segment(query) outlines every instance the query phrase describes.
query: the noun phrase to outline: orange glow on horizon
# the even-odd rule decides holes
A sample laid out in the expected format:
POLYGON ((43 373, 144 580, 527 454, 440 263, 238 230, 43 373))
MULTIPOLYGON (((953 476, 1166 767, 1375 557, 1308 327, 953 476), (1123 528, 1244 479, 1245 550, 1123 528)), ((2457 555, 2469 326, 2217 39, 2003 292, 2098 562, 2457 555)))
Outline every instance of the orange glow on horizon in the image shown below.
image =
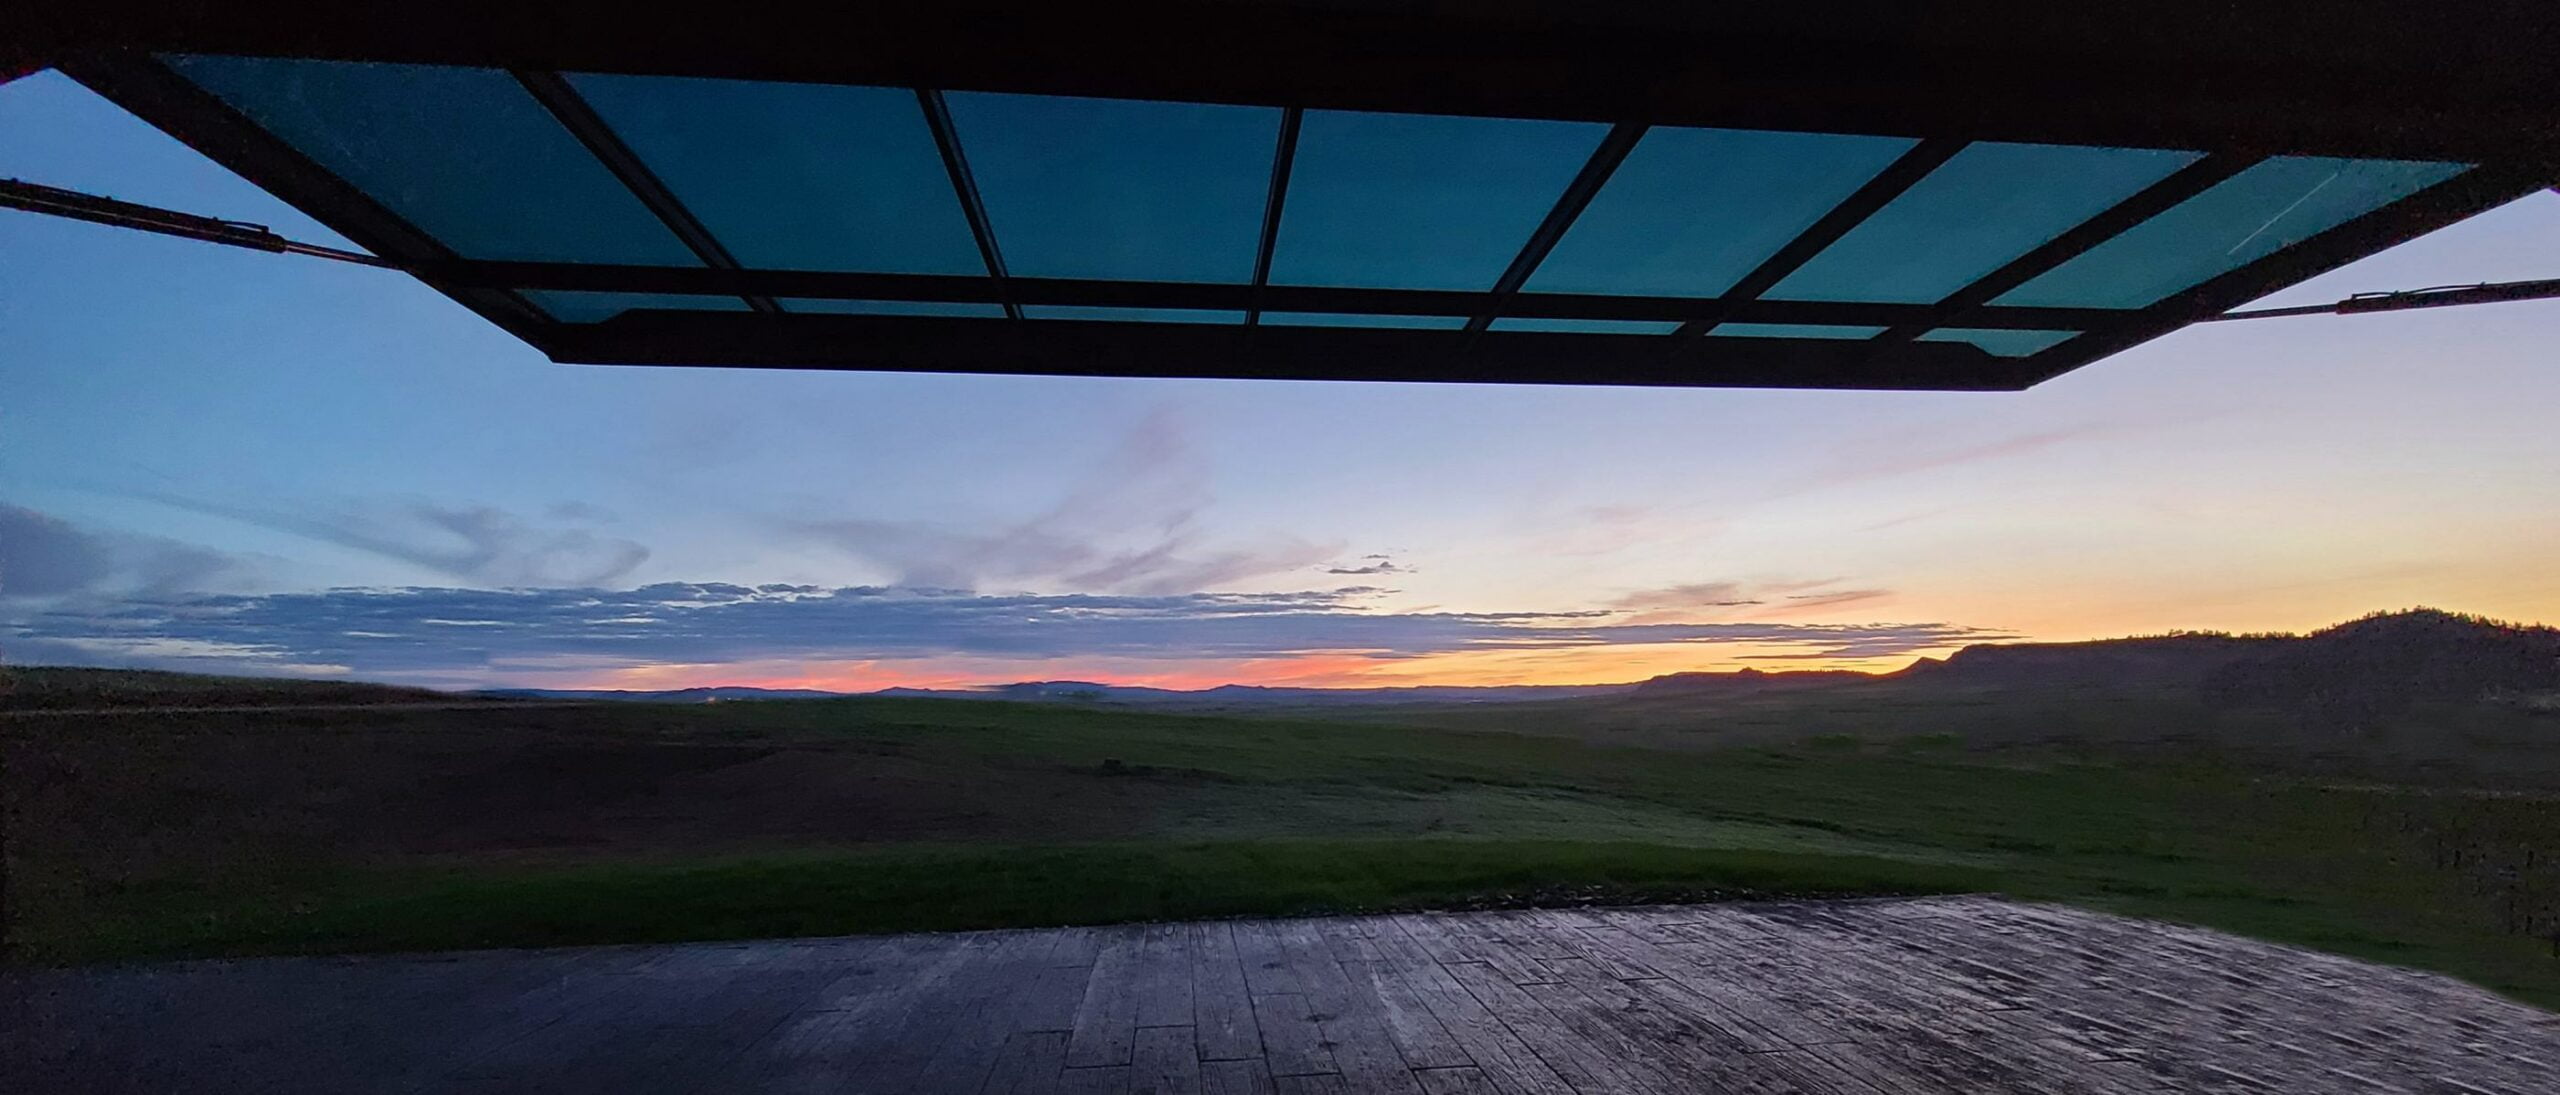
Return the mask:
MULTIPOLYGON (((1026 660, 964 657, 845 661, 756 661, 720 664, 666 664, 577 674, 541 686, 651 691, 715 685, 859 692, 895 687, 961 689, 1035 680, 1067 680, 1193 691, 1231 684, 1276 687, 1361 688, 1437 686, 1566 685, 1628 683, 1675 672, 1702 671, 1847 669, 1882 673, 1904 667, 1921 654, 1860 658, 1772 658, 1803 651, 1777 643, 1666 643, 1530 649, 1475 649, 1402 658, 1358 652, 1320 652, 1264 659, 1075 658, 1026 660)), ((1943 656, 1946 648, 1921 653, 1943 656)))

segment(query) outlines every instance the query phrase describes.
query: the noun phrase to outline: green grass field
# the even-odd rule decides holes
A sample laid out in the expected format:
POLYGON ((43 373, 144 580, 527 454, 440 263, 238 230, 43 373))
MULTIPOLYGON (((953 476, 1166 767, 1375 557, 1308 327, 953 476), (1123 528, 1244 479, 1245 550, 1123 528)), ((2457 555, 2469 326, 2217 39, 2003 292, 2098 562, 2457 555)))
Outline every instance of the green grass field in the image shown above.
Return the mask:
MULTIPOLYGON (((1988 890, 2195 923, 2458 975, 2542 1006, 2560 1005, 2560 966, 2543 943, 2502 930, 2488 895, 2432 863, 2394 820, 2418 790, 2355 786, 2191 749, 1968 743, 1955 731, 1882 739, 1808 720, 1795 743, 1720 747, 1607 744, 1606 734, 1500 732, 937 700, 850 700, 685 706, 646 705, 16 716, 5 725, 16 956, 32 961, 700 939, 1526 902, 1988 890)), ((2525 825, 2549 821, 2547 802, 2504 806, 2525 825)))

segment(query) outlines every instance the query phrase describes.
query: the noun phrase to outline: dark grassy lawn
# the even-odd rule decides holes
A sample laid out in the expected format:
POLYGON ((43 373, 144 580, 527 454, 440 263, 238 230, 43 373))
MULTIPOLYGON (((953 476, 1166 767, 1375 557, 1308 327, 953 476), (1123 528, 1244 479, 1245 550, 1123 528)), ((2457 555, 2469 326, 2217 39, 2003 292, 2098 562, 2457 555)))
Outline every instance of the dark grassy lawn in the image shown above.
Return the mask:
POLYGON ((11 835, 22 958, 36 960, 693 939, 1349 910, 1487 902, 1990 890, 2196 923, 2456 974, 2543 1006, 2560 1005, 2560 966, 2539 943, 2502 932, 2487 901, 2372 820, 2402 790, 2346 790, 2197 752, 2106 752, 2041 745, 1968 748, 1953 731, 1886 742, 1819 732, 1787 747, 1647 749, 1552 736, 930 699, 742 704, 24 718, 8 724, 11 835))
POLYGON ((1688 901, 1753 896, 1852 896, 1972 891, 1993 880, 1986 870, 1871 858, 1618 844, 1539 841, 1274 841, 989 847, 912 846, 678 863, 606 863, 555 867, 336 872, 253 895, 167 883, 138 892, 103 918, 27 940, 31 957, 102 959, 220 953, 316 953, 735 939, 1572 902, 1688 901))

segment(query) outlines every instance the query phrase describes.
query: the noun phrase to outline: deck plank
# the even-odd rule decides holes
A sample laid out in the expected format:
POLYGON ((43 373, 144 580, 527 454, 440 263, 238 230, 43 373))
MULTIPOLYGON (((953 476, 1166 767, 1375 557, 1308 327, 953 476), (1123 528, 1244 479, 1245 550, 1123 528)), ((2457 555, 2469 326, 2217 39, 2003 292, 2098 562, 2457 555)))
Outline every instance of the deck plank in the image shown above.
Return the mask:
POLYGON ((1130 1063, 1139 1000, 1137 980, 1141 964, 1141 935, 1133 929, 1120 929, 1103 940, 1073 1024, 1066 1057, 1069 1068, 1123 1065, 1130 1063))
POLYGON ((1364 979, 1357 985, 1336 957, 1315 921, 1283 921, 1278 936, 1280 946, 1315 1010, 1315 1019, 1348 1090, 1363 1095, 1420 1095, 1420 1088, 1391 1034, 1381 1002, 1364 979))
POLYGON ((1501 1090, 1479 1070, 1471 1067, 1450 1067, 1416 1071, 1418 1077, 1426 1095, 1501 1095, 1501 1090))
POLYGON ((1259 1058, 1238 1060, 1214 1060, 1201 1062, 1200 1066, 1204 1095, 1274 1095, 1274 1084, 1265 1062, 1259 1058))
POLYGON ((1484 963, 1457 963, 1443 967, 1518 1040, 1576 1092, 1649 1092, 1654 1088, 1630 1071, 1630 1063, 1615 1057, 1568 1024, 1518 984, 1484 963))
POLYGON ((1188 1026, 1194 1022, 1193 933, 1189 924, 1170 923, 1149 925, 1142 932, 1134 975, 1135 1023, 1137 1027, 1188 1026))
POLYGON ((1335 1073, 1339 1070, 1320 1026, 1319 1014, 1307 995, 1292 993, 1260 995, 1252 997, 1256 1020, 1262 1036, 1263 1056, 1273 1077, 1335 1073))
POLYGON ((1088 1067, 1071 1067, 1061 1070, 1056 1090, 1059 1095, 1134 1095, 1132 1069, 1126 1065, 1088 1067))
POLYGON ((1474 1059, 1431 1010, 1421 992, 1401 976, 1395 965, 1384 960, 1346 963, 1344 969, 1357 991, 1376 1001, 1376 1016, 1408 1066, 1416 1070, 1473 1066, 1474 1059))
POLYGON ((1000 1049, 1019 1031, 1057 1026, 1054 1015, 1063 999, 1054 988, 1043 996, 1043 986, 1072 985, 1079 970, 1049 968, 1047 960, 1052 940, 1040 933, 1025 932, 1012 934, 989 959, 985 974, 967 989, 936 1050, 919 1069, 908 1089, 922 1095, 975 1095, 985 1084, 1000 1049))
POLYGON ((1233 941, 1250 993, 1255 996, 1274 995, 1304 995, 1308 990, 1298 979, 1294 968, 1282 947, 1279 935, 1281 928, 1277 921, 1244 921, 1233 924, 1233 941))
POLYGON ((1572 1087, 1483 1003, 1411 937, 1402 934, 1403 917, 1396 922, 1399 934, 1378 939, 1395 981, 1421 1002, 1497 1090, 1509 1095, 1571 1095, 1572 1087))
POLYGON ((2173 925, 1982 897, 1430 914, 441 955, 270 959, 0 973, 0 1090, 103 1092, 685 1092, 1241 1095, 1667 1095, 1706 1090, 1786 1095, 2044 1092, 2539 1091, 2560 1063, 2560 1018, 2443 977, 2173 925))
POLYGON ((970 1095, 980 1086, 1013 1025, 1009 1008, 1019 999, 1018 986, 1022 978, 1044 967, 1049 941, 1035 932, 993 933, 989 945, 940 991, 912 1011, 910 1020, 886 1052, 874 1056, 866 1066, 866 1076, 886 1089, 915 1092, 921 1095, 970 1095))
POLYGON ((1262 1042, 1243 965, 1238 957, 1232 925, 1223 921, 1194 925, 1190 954, 1193 989, 1193 1025, 1198 1058, 1206 1062, 1261 1058, 1262 1042))
POLYGON ((1202 1095, 1204 1088, 1201 1064, 1196 1054, 1192 1032, 1188 1026, 1150 1026, 1137 1030, 1133 1048, 1132 1073, 1134 1090, 1143 1095, 1202 1095))
POLYGON ((1063 1063, 1067 1032, 1044 1030, 1013 1033, 999 1049, 981 1091, 982 1095, 1049 1095, 1056 1091, 1063 1063))

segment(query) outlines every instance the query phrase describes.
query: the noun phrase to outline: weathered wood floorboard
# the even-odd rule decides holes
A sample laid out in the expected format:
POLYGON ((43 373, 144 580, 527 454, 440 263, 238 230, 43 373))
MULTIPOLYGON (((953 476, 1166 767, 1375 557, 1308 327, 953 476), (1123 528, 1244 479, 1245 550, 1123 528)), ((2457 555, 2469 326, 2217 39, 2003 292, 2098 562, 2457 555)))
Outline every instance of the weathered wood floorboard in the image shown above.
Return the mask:
POLYGON ((1980 897, 1403 915, 446 955, 255 960, 0 973, 0 1092, 915 1092, 948 1095, 1679 1095, 1699 1090, 1791 1095, 1922 1095, 1933 1092, 2546 1092, 2560 1069, 2560 1019, 2445 978, 2164 924, 1980 897))
POLYGON ((1199 1058, 1204 1061, 1229 1061, 1262 1058, 1262 1045, 1244 969, 1238 957, 1232 925, 1224 922, 1194 924, 1190 951, 1193 992, 1193 1030, 1199 1058))

